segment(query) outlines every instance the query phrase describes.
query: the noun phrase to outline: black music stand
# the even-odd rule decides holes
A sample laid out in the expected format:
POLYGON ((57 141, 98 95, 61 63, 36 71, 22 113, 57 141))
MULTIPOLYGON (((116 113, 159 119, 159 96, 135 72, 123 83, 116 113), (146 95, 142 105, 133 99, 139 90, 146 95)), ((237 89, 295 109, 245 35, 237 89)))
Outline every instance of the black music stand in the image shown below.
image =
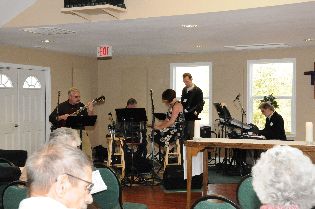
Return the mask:
MULTIPOLYGON (((115 109, 116 112, 117 122, 123 124, 123 132, 126 140, 127 136, 125 126, 126 126, 126 122, 135 123, 146 122, 147 120, 146 112, 145 108, 121 108, 119 109, 115 109)), ((134 180, 135 174, 137 171, 134 165, 134 151, 133 147, 135 143, 134 144, 134 139, 133 135, 132 133, 131 135, 131 145, 132 143, 131 152, 131 168, 130 173, 131 178, 130 185, 131 187, 134 180)), ((131 125, 131 129, 133 128, 133 125, 131 125)), ((133 130, 130 132, 133 133, 133 130)))
POLYGON ((94 126, 96 122, 97 116, 98 115, 93 115, 91 116, 68 116, 68 117, 66 121, 66 125, 64 126, 68 127, 81 130, 80 131, 80 136, 81 142, 80 149, 82 149, 82 141, 83 139, 82 134, 82 130, 83 130, 85 126, 94 126))
POLYGON ((122 108, 118 109, 115 109, 117 118, 117 122, 140 122, 147 121, 146 111, 145 108, 122 108))

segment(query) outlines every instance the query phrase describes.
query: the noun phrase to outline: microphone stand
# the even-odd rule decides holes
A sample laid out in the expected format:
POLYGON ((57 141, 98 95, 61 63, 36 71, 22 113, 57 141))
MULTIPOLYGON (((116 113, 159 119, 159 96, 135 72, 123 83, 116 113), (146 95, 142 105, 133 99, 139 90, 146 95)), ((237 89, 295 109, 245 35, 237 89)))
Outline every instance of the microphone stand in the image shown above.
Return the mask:
POLYGON ((59 115, 59 111, 60 97, 61 91, 58 91, 57 101, 56 112, 56 118, 57 124, 56 125, 52 124, 51 128, 51 132, 54 132, 52 131, 58 128, 58 125, 57 125, 59 121, 58 120, 59 115))
POLYGON ((150 96, 152 111, 152 122, 151 139, 151 154, 152 168, 151 172, 152 178, 152 184, 154 185, 155 176, 157 176, 157 174, 155 174, 154 169, 154 131, 155 123, 154 108, 155 110, 153 99, 153 92, 151 88, 150 91, 150 96))
POLYGON ((245 111, 243 106, 239 98, 238 101, 238 102, 241 109, 242 120, 240 121, 242 122, 241 127, 241 136, 243 139, 244 127, 244 118, 246 115, 246 111, 245 111))
POLYGON ((62 92, 58 91, 58 94, 57 105, 56 111, 57 115, 57 119, 59 115, 59 111, 60 97, 60 93, 62 92))
POLYGON ((115 138, 116 130, 115 123, 114 121, 111 113, 107 114, 111 117, 109 119, 111 123, 112 124, 108 125, 108 128, 111 136, 112 142, 112 155, 107 157, 110 158, 111 158, 111 162, 110 165, 113 166, 114 164, 114 162, 115 158, 114 160, 115 154, 114 156, 115 150, 115 138))
MULTIPOLYGON (((237 165, 239 173, 242 177, 245 169, 245 161, 246 161, 243 157, 244 152, 240 150, 238 150, 235 158, 236 162, 236 167, 237 165)), ((246 111, 245 111, 243 106, 239 98, 238 99, 238 103, 241 109, 242 120, 240 121, 242 122, 241 127, 241 138, 244 138, 244 118, 246 115, 246 111)), ((245 151, 245 155, 246 157, 246 153, 245 151)))

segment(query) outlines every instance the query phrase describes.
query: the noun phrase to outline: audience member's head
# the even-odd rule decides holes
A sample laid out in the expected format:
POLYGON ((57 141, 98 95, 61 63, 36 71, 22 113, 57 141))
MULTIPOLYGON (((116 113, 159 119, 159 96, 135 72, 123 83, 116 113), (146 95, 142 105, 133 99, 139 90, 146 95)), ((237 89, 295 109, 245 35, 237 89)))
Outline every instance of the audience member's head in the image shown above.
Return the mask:
POLYGON ((131 99, 128 99, 126 108, 136 108, 137 106, 137 101, 133 98, 129 98, 131 99))
POLYGON ((267 117, 269 117, 275 110, 275 108, 268 102, 262 102, 259 106, 260 111, 261 109, 262 114, 266 116, 267 117))
POLYGON ((295 148, 287 146, 276 146, 263 153, 252 170, 253 178, 253 186, 260 200, 264 205, 275 206, 285 208, 290 206, 299 208, 300 209, 310 209, 315 203, 315 167, 309 158, 303 154, 303 152, 295 148))
POLYGON ((79 147, 81 144, 81 140, 77 130, 69 128, 63 127, 61 128, 59 128, 50 133, 49 143, 62 143, 67 144, 74 147, 79 147))
MULTIPOLYGON (((62 204, 68 208, 85 209, 88 204, 92 203, 92 197, 89 190, 93 187, 92 180, 92 163, 84 153, 79 149, 62 143, 60 144, 48 144, 33 154, 27 159, 26 166, 27 177, 30 188, 30 197, 48 197, 62 204)), ((21 204, 28 204, 27 198, 21 204)))

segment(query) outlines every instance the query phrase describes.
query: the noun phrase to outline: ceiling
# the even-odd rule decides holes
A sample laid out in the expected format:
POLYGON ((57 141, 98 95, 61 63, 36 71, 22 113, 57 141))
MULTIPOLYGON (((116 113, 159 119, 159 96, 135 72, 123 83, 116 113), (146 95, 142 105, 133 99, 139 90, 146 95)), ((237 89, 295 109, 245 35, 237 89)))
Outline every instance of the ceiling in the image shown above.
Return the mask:
POLYGON ((315 38, 315 2, 308 2, 281 6, 269 7, 223 12, 153 18, 130 20, 83 23, 77 24, 55 25, 57 27, 76 32, 68 34, 46 35, 35 34, 23 31, 22 28, 0 28, 0 44, 34 48, 43 48, 50 50, 93 57, 96 57, 96 47, 102 44, 108 44, 113 46, 113 56, 118 55, 145 55, 197 53, 224 51, 233 50, 224 46, 251 44, 280 43, 285 43, 292 47, 298 47, 315 46, 315 41, 305 42, 304 39, 309 38, 315 38), (189 24, 198 25, 198 27, 192 28, 183 28, 181 24, 189 24), (48 44, 41 41, 49 38, 51 42, 48 44))
POLYGON ((0 3, 0 27, 7 23, 8 22, 13 18, 19 14, 24 10, 36 2, 38 0, 1 0, 0 3))

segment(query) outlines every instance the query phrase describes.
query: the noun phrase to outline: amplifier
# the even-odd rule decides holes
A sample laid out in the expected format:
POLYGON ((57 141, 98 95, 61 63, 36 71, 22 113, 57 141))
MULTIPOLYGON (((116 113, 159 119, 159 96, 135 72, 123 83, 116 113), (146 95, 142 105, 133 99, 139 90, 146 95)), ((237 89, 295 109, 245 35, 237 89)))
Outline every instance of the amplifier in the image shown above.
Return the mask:
POLYGON ((211 138, 211 127, 209 126, 203 126, 201 127, 200 128, 200 137, 203 138, 211 138))

